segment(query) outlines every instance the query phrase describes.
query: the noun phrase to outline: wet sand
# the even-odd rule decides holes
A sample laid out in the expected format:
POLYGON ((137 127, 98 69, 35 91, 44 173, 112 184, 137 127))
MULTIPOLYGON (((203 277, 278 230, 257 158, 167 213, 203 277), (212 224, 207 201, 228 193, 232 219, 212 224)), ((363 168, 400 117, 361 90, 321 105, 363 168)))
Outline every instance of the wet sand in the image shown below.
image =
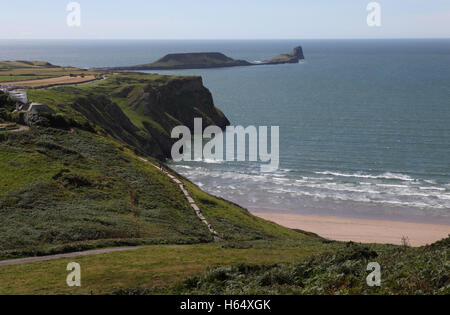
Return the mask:
POLYGON ((427 224, 406 222, 363 219, 343 218, 327 216, 319 216, 277 213, 271 212, 253 212, 251 213, 262 218, 292 229, 299 229, 315 233, 327 239, 342 241, 351 241, 365 243, 369 243, 392 244, 401 245, 403 236, 407 238, 410 245, 416 247, 430 244, 447 237, 450 233, 450 225, 427 224))

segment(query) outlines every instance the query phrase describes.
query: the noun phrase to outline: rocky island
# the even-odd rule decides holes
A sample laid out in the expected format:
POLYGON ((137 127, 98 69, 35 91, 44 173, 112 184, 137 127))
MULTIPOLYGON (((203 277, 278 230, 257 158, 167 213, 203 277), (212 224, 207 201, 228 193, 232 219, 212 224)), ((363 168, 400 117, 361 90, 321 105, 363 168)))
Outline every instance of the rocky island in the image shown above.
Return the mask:
POLYGON ((303 50, 301 46, 297 46, 290 54, 282 54, 274 58, 258 63, 253 63, 243 60, 236 60, 227 56, 222 53, 216 52, 185 53, 169 54, 158 60, 152 63, 132 66, 107 68, 98 68, 94 70, 169 70, 192 69, 218 68, 244 66, 251 66, 270 65, 291 63, 297 63, 304 58, 303 50))

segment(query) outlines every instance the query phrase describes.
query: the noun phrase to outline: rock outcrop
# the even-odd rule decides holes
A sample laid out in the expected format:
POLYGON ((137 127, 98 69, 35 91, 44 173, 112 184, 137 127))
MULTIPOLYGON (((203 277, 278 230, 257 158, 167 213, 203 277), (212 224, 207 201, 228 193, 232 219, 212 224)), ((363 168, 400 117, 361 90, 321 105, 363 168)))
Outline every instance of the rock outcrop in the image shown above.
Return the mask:
POLYGON ((297 46, 290 54, 282 54, 276 57, 266 61, 261 64, 278 64, 293 63, 297 63, 301 60, 305 59, 304 57, 303 50, 301 46, 297 46))

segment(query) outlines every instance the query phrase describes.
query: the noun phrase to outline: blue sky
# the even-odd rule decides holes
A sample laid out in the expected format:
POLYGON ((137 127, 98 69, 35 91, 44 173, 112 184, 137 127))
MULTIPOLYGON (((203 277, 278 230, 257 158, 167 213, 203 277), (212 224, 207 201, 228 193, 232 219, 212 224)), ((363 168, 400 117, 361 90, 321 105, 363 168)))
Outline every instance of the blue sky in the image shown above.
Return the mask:
POLYGON ((10 1, 2 0, 2 16, 0 20, 0 38, 42 38, 141 39, 267 39, 346 38, 450 38, 450 0, 379 0, 382 11, 382 27, 368 27, 366 22, 367 12, 366 7, 370 0, 231 0, 224 1, 214 0, 78 0, 81 6, 81 28, 68 27, 66 23, 67 14, 66 7, 70 0, 18 0, 10 1))

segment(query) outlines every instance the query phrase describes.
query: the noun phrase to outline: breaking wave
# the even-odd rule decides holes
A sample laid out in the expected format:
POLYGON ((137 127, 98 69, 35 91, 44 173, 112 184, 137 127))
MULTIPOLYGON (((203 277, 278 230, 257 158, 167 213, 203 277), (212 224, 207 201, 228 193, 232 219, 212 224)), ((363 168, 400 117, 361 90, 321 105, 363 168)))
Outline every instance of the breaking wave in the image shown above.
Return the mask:
POLYGON ((424 212, 437 211, 442 215, 450 215, 450 186, 443 184, 438 184, 435 180, 415 178, 406 174, 388 172, 377 174, 372 174, 361 172, 350 173, 329 171, 313 172, 309 174, 300 174, 290 169, 281 169, 276 173, 269 174, 252 172, 248 169, 240 170, 221 164, 221 169, 207 164, 196 163, 188 166, 181 164, 173 164, 172 167, 195 183, 200 184, 202 188, 211 193, 238 203, 251 209, 266 208, 276 209, 281 207, 295 209, 301 207, 313 206, 318 203, 329 205, 337 203, 343 208, 370 205, 382 210, 386 207, 396 207, 404 210, 413 208, 424 212))

